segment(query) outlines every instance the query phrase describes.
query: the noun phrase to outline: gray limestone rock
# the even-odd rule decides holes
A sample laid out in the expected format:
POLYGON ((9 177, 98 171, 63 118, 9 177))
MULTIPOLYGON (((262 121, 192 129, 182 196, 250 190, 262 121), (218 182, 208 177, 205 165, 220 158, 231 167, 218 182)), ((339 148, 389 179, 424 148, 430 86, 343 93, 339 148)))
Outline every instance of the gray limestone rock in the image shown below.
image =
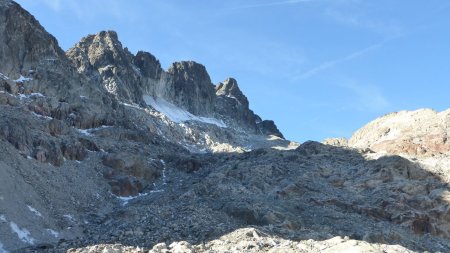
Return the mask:
POLYGON ((0 8, 0 72, 12 79, 19 79, 21 75, 28 77, 43 61, 52 61, 61 59, 64 53, 60 48, 56 39, 44 30, 44 29, 34 17, 16 3, 12 1, 2 1, 0 8))
POLYGON ((103 31, 99 33, 82 38, 76 45, 67 51, 67 56, 78 70, 79 73, 82 73, 95 81, 100 81, 105 89, 119 99, 140 104, 144 104, 142 98, 142 90, 140 87, 140 74, 138 70, 132 63, 134 57, 127 49, 122 47, 122 45, 118 39, 117 33, 113 31, 103 31))
POLYGON ((262 121, 257 123, 257 126, 261 133, 265 135, 273 135, 284 139, 284 137, 275 124, 275 122, 271 120, 264 120, 262 121))
POLYGON ((173 101, 177 105, 196 115, 202 115, 207 116, 213 114, 215 97, 214 87, 206 70, 206 68, 202 65, 192 61, 174 62, 168 69, 168 73, 172 75, 173 79, 173 85, 174 93, 170 101, 173 101))
POLYGON ((138 67, 140 71, 144 77, 154 79, 156 80, 161 78, 161 75, 163 71, 160 64, 159 60, 155 59, 157 58, 148 52, 140 51, 134 56, 133 60, 133 64, 137 67, 138 67))
POLYGON ((217 99, 216 98, 215 111, 221 115, 230 122, 236 122, 237 125, 246 129, 253 132, 258 132, 257 129, 256 122, 258 118, 249 107, 249 103, 247 97, 243 94, 238 86, 237 81, 233 78, 229 78, 215 86, 217 99))

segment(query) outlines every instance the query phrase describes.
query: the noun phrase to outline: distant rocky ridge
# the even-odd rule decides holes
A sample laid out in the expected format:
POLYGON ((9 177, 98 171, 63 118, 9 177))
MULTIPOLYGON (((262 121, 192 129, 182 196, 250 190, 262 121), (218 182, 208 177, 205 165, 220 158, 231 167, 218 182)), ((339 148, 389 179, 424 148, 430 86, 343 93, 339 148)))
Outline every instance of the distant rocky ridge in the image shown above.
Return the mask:
POLYGON ((369 252, 448 252, 450 248, 450 186, 450 158, 446 137, 449 130, 447 111, 439 113, 429 110, 395 113, 378 119, 359 130, 351 139, 327 139, 324 144, 311 141, 300 144, 285 140, 273 121, 261 120, 249 107, 249 102, 232 77, 214 86, 204 66, 194 62, 177 62, 164 71, 157 59, 149 53, 140 51, 135 56, 122 46, 115 32, 107 31, 85 37, 65 54, 59 47, 55 38, 46 32, 32 16, 11 0, 0 0, 0 138, 0 252, 234 252, 339 252, 346 251, 369 252))
POLYGON ((158 60, 150 53, 141 51, 134 55, 123 47, 114 31, 105 31, 94 35, 90 35, 84 38, 67 52, 67 56, 77 68, 78 72, 101 82, 107 91, 114 95, 119 100, 134 103, 145 107, 144 95, 163 99, 180 107, 195 115, 217 117, 236 127, 243 128, 254 133, 272 134, 283 137, 277 128, 267 124, 259 124, 263 121, 250 110, 248 100, 241 92, 235 79, 231 78, 217 85, 216 90, 204 66, 193 61, 176 62, 172 64, 166 73, 162 68, 158 60), (238 100, 228 100, 234 97, 238 100))

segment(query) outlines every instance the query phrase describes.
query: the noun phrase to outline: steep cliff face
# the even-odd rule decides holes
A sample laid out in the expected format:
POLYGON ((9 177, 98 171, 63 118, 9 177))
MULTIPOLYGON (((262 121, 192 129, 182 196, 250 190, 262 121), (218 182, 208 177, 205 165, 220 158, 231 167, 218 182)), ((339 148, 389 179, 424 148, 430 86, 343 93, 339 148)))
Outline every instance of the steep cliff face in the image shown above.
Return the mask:
POLYGON ((213 113, 215 98, 214 87, 208 74, 205 67, 202 65, 192 61, 184 61, 182 62, 174 62, 169 68, 167 72, 173 76, 174 97, 172 99, 176 104, 181 106, 190 112, 196 115, 212 115, 213 113))
POLYGON ((20 75, 27 76, 33 71, 44 61, 49 61, 61 59, 64 53, 60 48, 55 38, 44 30, 44 29, 34 17, 16 3, 8 0, 3 0, 0 4, 0 72, 14 79, 18 79, 20 75))
POLYGON ((1 2, 0 15, 0 89, 5 90, 14 94, 45 93, 48 95, 61 97, 67 99, 75 93, 80 92, 80 87, 86 82, 70 67, 62 49, 58 45, 56 39, 45 30, 33 16, 14 2, 5 0, 1 2))

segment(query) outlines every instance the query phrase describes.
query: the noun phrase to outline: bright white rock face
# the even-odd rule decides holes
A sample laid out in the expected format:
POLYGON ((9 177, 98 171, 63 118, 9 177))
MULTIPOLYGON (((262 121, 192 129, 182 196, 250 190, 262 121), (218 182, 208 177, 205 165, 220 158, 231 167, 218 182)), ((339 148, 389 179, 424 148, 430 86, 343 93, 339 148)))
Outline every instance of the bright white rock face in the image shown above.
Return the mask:
POLYGON ((223 128, 227 127, 225 123, 222 121, 214 118, 204 117, 194 115, 187 111, 161 98, 154 98, 148 95, 144 95, 144 100, 147 104, 168 117, 172 121, 177 123, 181 123, 187 121, 196 121, 205 123, 209 124, 213 124, 223 128))

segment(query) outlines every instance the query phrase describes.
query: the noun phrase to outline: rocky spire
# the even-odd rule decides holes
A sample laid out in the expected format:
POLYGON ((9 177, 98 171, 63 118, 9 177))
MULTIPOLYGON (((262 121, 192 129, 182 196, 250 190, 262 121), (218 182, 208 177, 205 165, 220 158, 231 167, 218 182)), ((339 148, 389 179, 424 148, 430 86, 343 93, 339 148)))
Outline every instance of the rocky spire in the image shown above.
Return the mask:
POLYGON ((215 109, 219 114, 232 121, 237 123, 238 126, 243 127, 254 132, 266 135, 273 135, 284 138, 280 131, 278 129, 273 121, 264 120, 264 121, 249 108, 249 103, 247 98, 240 89, 236 80, 231 77, 215 86, 217 99, 215 109))
POLYGON ((68 50, 66 54, 78 71, 90 77, 94 80, 99 80, 107 91, 117 97, 118 99, 130 101, 137 103, 142 103, 142 90, 139 88, 140 84, 140 75, 139 70, 133 64, 133 60, 134 56, 129 52, 127 48, 123 48, 121 43, 118 38, 117 33, 113 31, 103 31, 93 35, 89 35, 83 38, 75 46, 68 50))
POLYGON ((231 98, 236 99, 238 103, 247 108, 248 108, 249 104, 247 97, 244 95, 238 86, 237 81, 233 78, 228 78, 223 82, 219 83, 216 87, 216 95, 219 96, 225 96, 231 98))
POLYGON ((190 112, 197 115, 210 115, 213 113, 215 96, 214 86, 211 82, 211 79, 204 66, 193 61, 182 61, 173 63, 168 70, 168 73, 172 76, 173 80, 174 95, 173 100, 176 104, 186 109, 190 112))

